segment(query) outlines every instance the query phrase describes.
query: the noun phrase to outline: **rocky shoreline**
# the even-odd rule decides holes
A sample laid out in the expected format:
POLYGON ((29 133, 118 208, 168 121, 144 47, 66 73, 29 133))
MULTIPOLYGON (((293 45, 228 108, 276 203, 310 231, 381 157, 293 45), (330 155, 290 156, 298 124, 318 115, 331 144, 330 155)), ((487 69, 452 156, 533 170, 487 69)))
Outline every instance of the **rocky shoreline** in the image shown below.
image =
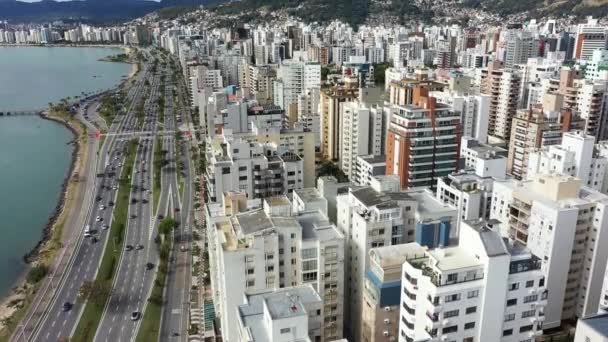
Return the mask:
POLYGON ((70 180, 73 176, 80 149, 81 148, 79 140, 80 136, 76 129, 66 122, 62 120, 41 113, 40 117, 46 120, 53 121, 62 125, 72 132, 74 138, 73 143, 74 147, 72 151, 70 166, 62 183, 61 188, 60 197, 58 202, 47 222, 43 230, 41 238, 35 246, 27 253, 22 257, 25 264, 30 264, 36 260, 40 252, 52 236, 53 229, 58 219, 63 211, 68 193, 67 192, 68 185, 70 180))

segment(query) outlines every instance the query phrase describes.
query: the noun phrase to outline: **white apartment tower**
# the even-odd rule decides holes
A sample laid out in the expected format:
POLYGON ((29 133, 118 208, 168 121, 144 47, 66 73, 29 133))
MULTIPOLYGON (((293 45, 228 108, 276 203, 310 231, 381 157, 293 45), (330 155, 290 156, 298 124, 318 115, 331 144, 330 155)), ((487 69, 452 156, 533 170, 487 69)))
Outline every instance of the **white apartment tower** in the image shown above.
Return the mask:
POLYGON ((581 187, 580 181, 570 176, 556 175, 539 175, 533 180, 520 182, 512 180, 494 182, 491 217, 501 221, 501 233, 527 246, 542 262, 541 269, 546 278, 549 295, 545 313, 546 317, 544 329, 560 326, 562 320, 585 316, 597 312, 601 294, 608 255, 608 251, 605 247, 608 243, 608 196, 585 187, 581 187))
POLYGON ((383 112, 382 108, 375 106, 370 107, 363 103, 359 102, 347 102, 341 107, 342 113, 342 132, 340 146, 341 150, 340 157, 340 166, 343 172, 351 179, 355 176, 356 170, 357 157, 363 155, 380 155, 382 146, 383 112))
MULTIPOLYGON (((521 244, 503 240, 498 233, 492 230, 493 221, 488 222, 476 220, 463 223, 460 228, 460 246, 439 248, 408 258, 403 265, 399 342, 426 341, 459 341, 468 342, 479 341, 510 342, 533 341, 535 336, 542 334, 544 307, 547 303, 544 277, 540 269, 540 261, 521 244)), ((409 244, 403 248, 419 248, 418 244, 409 244)))

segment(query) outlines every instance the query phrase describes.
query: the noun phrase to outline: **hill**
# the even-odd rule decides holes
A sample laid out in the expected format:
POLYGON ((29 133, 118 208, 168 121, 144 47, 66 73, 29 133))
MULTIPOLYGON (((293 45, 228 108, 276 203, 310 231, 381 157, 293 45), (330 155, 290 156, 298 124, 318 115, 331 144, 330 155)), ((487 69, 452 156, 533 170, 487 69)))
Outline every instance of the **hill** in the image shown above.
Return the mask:
POLYGON ((171 6, 188 5, 204 5, 215 2, 217 0, 164 0, 160 2, 141 0, 97 0, 75 1, 58 1, 46 0, 31 3, 13 0, 0 0, 0 20, 8 20, 11 22, 30 22, 45 21, 67 19, 76 19, 94 23, 100 23, 119 22, 133 19, 162 8, 171 6))

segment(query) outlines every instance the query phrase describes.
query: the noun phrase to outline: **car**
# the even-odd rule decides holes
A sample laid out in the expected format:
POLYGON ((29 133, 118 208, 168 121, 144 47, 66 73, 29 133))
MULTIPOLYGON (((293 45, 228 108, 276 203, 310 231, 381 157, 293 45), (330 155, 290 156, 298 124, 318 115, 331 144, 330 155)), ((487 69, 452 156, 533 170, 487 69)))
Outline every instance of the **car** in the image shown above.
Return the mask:
POLYGON ((134 214, 133 213, 130 217, 132 218, 130 219, 135 219, 137 216, 134 214))
POLYGON ((113 190, 117 190, 119 188, 117 187, 119 186, 116 185, 112 186, 112 188, 113 190))
POLYGON ((104 210, 105 208, 105 207, 103 204, 99 206, 99 210, 104 210))
POLYGON ((138 200, 136 198, 132 198, 131 201, 132 205, 133 204, 137 203, 138 200))
POLYGON ((100 196, 96 196, 95 200, 98 202, 102 200, 102 197, 100 196))
POLYGON ((182 245, 180 249, 181 249, 182 252, 184 252, 188 250, 187 246, 183 245, 182 245))
POLYGON ((96 222, 101 222, 103 219, 99 216, 98 215, 95 219, 96 222))
POLYGON ((164 219, 164 215, 160 214, 156 217, 160 220, 164 219))
POLYGON ((114 202, 113 201, 109 201, 108 204, 108 206, 111 206, 109 207, 114 206, 114 202))
POLYGON ((146 265, 146 270, 151 270, 153 269, 155 265, 152 263, 148 262, 146 265))
POLYGON ((130 251, 133 250, 133 246, 131 245, 126 245, 125 248, 126 251, 130 251))
POLYGON ((107 230, 109 228, 108 224, 105 223, 101 225, 101 229, 103 230, 107 230))
POLYGON ((144 249, 144 246, 140 244, 137 244, 135 248, 136 250, 140 250, 144 249))
POLYGON ((91 241, 91 244, 93 244, 97 243, 98 240, 97 237, 95 237, 93 236, 90 241, 91 241))
POLYGON ((176 212, 180 212, 180 209, 176 207, 175 209, 174 207, 174 211, 176 212))
POLYGON ((137 321, 140 317, 141 316, 140 312, 136 311, 134 311, 133 313, 132 311, 131 317, 130 317, 132 321, 137 321))
POLYGON ((64 302, 62 307, 62 311, 65 312, 70 311, 73 305, 73 304, 69 302, 64 302))
POLYGON ((142 203, 145 204, 149 203, 148 202, 148 200, 144 199, 142 199, 142 203))

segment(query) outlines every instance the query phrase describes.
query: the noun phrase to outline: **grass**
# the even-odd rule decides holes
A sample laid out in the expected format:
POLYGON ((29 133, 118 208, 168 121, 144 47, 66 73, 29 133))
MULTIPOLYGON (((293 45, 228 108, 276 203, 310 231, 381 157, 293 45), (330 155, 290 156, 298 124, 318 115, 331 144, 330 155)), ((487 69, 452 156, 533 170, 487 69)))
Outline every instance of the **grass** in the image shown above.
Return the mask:
MULTIPOLYGON (((97 276, 95 280, 105 282, 112 284, 115 274, 122 247, 128 215, 129 198, 131 187, 130 177, 132 173, 135 159, 137 144, 137 140, 132 140, 128 145, 126 158, 119 182, 120 185, 114 210, 112 224, 109 231, 111 241, 108 241, 97 276)), ((104 306, 95 304, 91 301, 87 301, 84 310, 71 341, 78 342, 92 341, 95 335, 103 313, 104 306)), ((105 303, 107 299, 99 302, 105 303)))
MULTIPOLYGON (((136 342, 150 342, 159 340, 161 315, 164 298, 163 294, 167 276, 169 255, 171 247, 170 230, 160 229, 164 226, 168 226, 170 221, 175 222, 172 218, 168 217, 162 221, 159 226, 160 238, 159 252, 160 262, 150 297, 148 298, 148 302, 136 340, 136 342)), ((169 228, 174 230, 175 226, 169 228)))

